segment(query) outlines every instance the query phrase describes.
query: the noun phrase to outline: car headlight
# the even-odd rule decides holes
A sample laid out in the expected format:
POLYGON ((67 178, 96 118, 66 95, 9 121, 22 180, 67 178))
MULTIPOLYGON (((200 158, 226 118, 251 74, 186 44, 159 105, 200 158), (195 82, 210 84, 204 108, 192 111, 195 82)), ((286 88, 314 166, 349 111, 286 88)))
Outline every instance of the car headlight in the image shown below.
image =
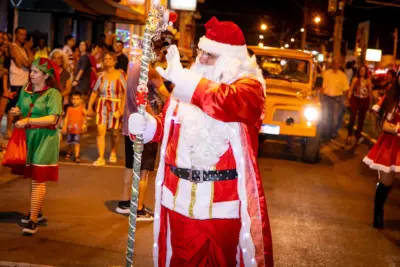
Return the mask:
POLYGON ((315 121, 319 119, 320 114, 319 110, 313 107, 308 107, 304 109, 304 114, 305 118, 309 121, 315 121))

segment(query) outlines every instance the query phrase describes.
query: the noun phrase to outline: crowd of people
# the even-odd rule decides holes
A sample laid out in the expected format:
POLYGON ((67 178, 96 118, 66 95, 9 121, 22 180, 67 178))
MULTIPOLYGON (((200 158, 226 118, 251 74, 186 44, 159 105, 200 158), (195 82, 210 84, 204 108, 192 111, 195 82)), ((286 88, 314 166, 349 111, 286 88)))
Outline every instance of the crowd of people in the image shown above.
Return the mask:
POLYGON ((357 147, 362 141, 362 134, 366 115, 368 111, 372 112, 376 122, 376 127, 381 130, 380 136, 372 148, 363 160, 370 168, 378 171, 379 180, 376 188, 374 204, 373 226, 378 229, 384 228, 384 206, 396 177, 400 171, 400 74, 396 74, 396 70, 388 70, 385 80, 379 86, 382 95, 378 94, 374 94, 373 86, 370 73, 367 66, 363 65, 353 70, 354 64, 348 63, 344 73, 339 68, 339 59, 334 59, 332 63, 332 68, 325 72, 323 76, 322 96, 321 98, 323 113, 322 119, 323 133, 325 140, 335 139, 338 135, 338 131, 341 127, 343 123, 343 117, 347 107, 350 114, 350 118, 347 127, 347 133, 346 143, 349 147, 349 152, 354 152, 357 147), (357 120, 356 130, 354 133, 354 127, 357 120))
POLYGON ((140 63, 128 68, 121 50, 123 44, 116 42, 113 51, 101 45, 93 45, 91 53, 86 42, 79 42, 79 58, 75 55, 73 38, 67 35, 64 49, 51 51, 42 44, 36 52, 31 51, 32 44, 26 45, 28 41, 26 30, 20 27, 16 29, 16 42, 8 45, 10 52, 10 68, 1 74, 12 76, 6 80, 12 83, 5 88, 12 97, 8 98, 9 114, 17 119, 9 143, 12 143, 14 134, 19 130, 26 132, 27 155, 25 161, 19 167, 23 169, 25 177, 31 179, 31 194, 30 213, 20 221, 24 223, 23 234, 34 235, 43 216, 42 211, 47 181, 58 181, 58 167, 60 135, 58 129, 63 116, 62 130, 69 144, 69 156, 79 162, 79 138, 85 127, 87 116, 96 115, 98 152, 99 156, 93 165, 100 166, 105 165, 105 131, 111 129, 112 135, 110 162, 116 161, 116 146, 121 128, 125 138, 126 170, 124 180, 123 196, 116 211, 124 214, 129 211, 133 163, 132 136, 142 133, 145 140, 139 188, 138 219, 155 220, 155 258, 161 267, 171 265, 200 266, 212 262, 212 266, 254 265, 273 266, 271 234, 261 178, 255 158, 257 149, 256 143, 247 141, 256 139, 265 101, 265 82, 260 69, 250 60, 242 31, 233 22, 219 22, 214 16, 206 26, 207 34, 201 39, 199 46, 201 50, 194 65, 189 69, 183 69, 177 47, 173 45, 168 49, 164 40, 152 42, 155 58, 168 59, 168 64, 159 60, 150 64, 148 86, 149 91, 145 117, 137 113, 136 93, 141 69, 140 63), (162 140, 161 155, 156 184, 161 187, 157 188, 155 214, 144 205, 144 196, 148 183, 148 172, 154 170, 158 144, 162 140), (229 34, 224 40, 214 38, 224 32, 229 34), (240 59, 241 64, 235 64, 235 72, 228 66, 240 59), (196 249, 187 254, 190 244, 196 244, 196 249), (174 85, 174 97, 169 98, 174 85))
MULTIPOLYGON (((0 117, 7 113, 7 136, 11 138, 18 128, 26 130, 27 156, 23 165, 25 177, 31 178, 31 198, 30 213, 21 220, 24 224, 23 234, 34 235, 38 228, 37 223, 43 219, 42 210, 47 181, 58 181, 59 127, 68 145, 67 158, 80 163, 80 136, 87 128, 88 118, 96 116, 98 158, 93 164, 100 167, 106 164, 105 150, 107 129, 111 131, 111 152, 108 162, 117 162, 117 146, 121 132, 125 142, 125 174, 121 200, 115 212, 129 214, 133 163, 132 136, 142 134, 145 142, 139 183, 138 220, 154 220, 154 260, 161 266, 201 266, 211 262, 213 266, 273 266, 272 243, 266 202, 256 158, 258 147, 257 138, 264 109, 266 86, 261 70, 248 54, 243 33, 233 22, 220 22, 214 16, 206 25, 206 35, 201 38, 196 62, 188 69, 183 69, 178 49, 162 40, 152 42, 156 60, 149 65, 148 102, 145 115, 137 113, 136 93, 141 69, 140 62, 128 68, 129 60, 123 52, 123 43, 117 40, 112 47, 102 44, 89 45, 85 40, 77 43, 71 35, 65 36, 65 47, 50 51, 43 38, 39 40, 38 47, 34 50, 33 40, 22 26, 15 30, 15 41, 11 43, 8 34, 0 33, 0 73, 2 92, 0 104, 0 117), (149 171, 154 171, 159 141, 161 145, 160 164, 156 179, 156 196, 155 214, 143 203, 148 184, 149 171)), ((380 180, 376 189, 373 227, 383 229, 383 207, 400 166, 400 76, 391 71, 385 84, 386 93, 373 107, 372 86, 367 67, 362 65, 353 74, 341 72, 339 61, 334 58, 331 70, 325 71, 321 99, 323 111, 323 137, 328 140, 336 138, 341 126, 346 105, 351 112, 347 140, 354 148, 359 142, 366 114, 370 109, 376 112, 383 133, 363 161, 378 172, 380 180), (357 131, 352 132, 357 119, 357 131)))
POLYGON ((339 58, 332 59, 331 68, 323 73, 323 84, 321 89, 322 117, 322 133, 324 141, 334 139, 338 136, 338 131, 342 126, 345 113, 349 113, 349 121, 346 126, 347 132, 346 144, 353 153, 355 149, 363 140, 362 134, 367 113, 373 111, 372 106, 382 98, 382 96, 394 86, 396 78, 396 71, 391 69, 387 71, 385 80, 374 86, 372 81, 371 72, 366 65, 361 65, 357 68, 354 62, 348 62, 342 72, 339 58), (356 124, 356 130, 353 129, 356 124))
MULTIPOLYGON (((46 191, 45 181, 58 181, 58 164, 60 142, 67 143, 67 152, 65 158, 80 163, 81 144, 81 135, 86 131, 92 117, 97 127, 97 137, 98 159, 92 163, 96 166, 106 165, 105 152, 107 131, 111 131, 111 153, 108 159, 110 163, 117 163, 117 149, 121 131, 125 138, 126 172, 122 197, 116 211, 123 214, 129 213, 133 159, 132 142, 129 137, 127 122, 130 114, 137 110, 135 94, 140 72, 140 64, 133 64, 128 73, 129 58, 123 53, 124 43, 117 39, 112 47, 103 43, 90 45, 85 41, 77 42, 72 35, 66 35, 64 46, 52 50, 48 48, 44 39, 40 37, 35 48, 33 39, 22 26, 15 29, 15 41, 11 42, 11 36, 5 33, 0 33, 0 77, 1 81, 0 120, 7 113, 7 131, 3 136, 11 140, 15 129, 22 128, 27 129, 27 165, 31 166, 28 174, 24 171, 25 177, 31 177, 31 211, 22 221, 26 225, 23 230, 25 234, 34 234, 37 230, 37 224, 42 218, 43 199, 46 191), (32 136, 38 136, 37 131, 42 135, 43 143, 32 136), (41 97, 44 93, 47 98, 41 97)), ((160 112, 170 93, 171 84, 166 81, 155 71, 155 67, 165 65, 166 48, 170 44, 163 39, 153 42, 155 56, 150 66, 149 77, 149 95, 147 111, 154 115, 160 112)), ((138 210, 138 220, 153 220, 153 212, 144 205, 144 198, 148 184, 148 173, 154 170, 158 148, 158 144, 146 144, 143 157, 138 210)))
POLYGON ((80 135, 87 130, 87 124, 91 117, 95 117, 98 130, 98 136, 97 140, 99 156, 93 165, 102 166, 106 164, 104 158, 105 136, 106 130, 111 129, 113 133, 112 144, 112 152, 109 159, 112 163, 116 163, 116 147, 121 129, 122 115, 124 111, 126 84, 126 74, 128 69, 129 59, 123 52, 124 44, 121 40, 116 40, 113 46, 107 45, 105 43, 89 45, 86 41, 77 42, 72 35, 65 36, 65 46, 51 50, 42 36, 37 41, 22 27, 18 27, 15 31, 15 41, 11 42, 12 36, 0 31, 0 88, 1 92, 0 103, 0 122, 7 113, 7 131, 2 135, 8 140, 11 136, 15 119, 10 110, 15 107, 22 89, 29 81, 29 72, 33 61, 38 58, 48 58, 55 62, 60 70, 59 88, 62 96, 63 112, 59 125, 69 147, 66 157, 72 159, 76 162, 80 163, 80 151, 79 147, 80 135), (71 158, 72 146, 74 146, 74 154, 71 158))

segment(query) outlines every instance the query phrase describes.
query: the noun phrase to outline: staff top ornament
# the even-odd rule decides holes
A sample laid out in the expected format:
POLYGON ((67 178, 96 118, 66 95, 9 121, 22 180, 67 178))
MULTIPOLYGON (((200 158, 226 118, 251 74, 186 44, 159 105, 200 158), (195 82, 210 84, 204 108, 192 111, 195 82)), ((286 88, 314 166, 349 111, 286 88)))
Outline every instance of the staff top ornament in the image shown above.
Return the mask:
POLYGON ((154 40, 158 40, 160 37, 162 32, 163 32, 167 29, 168 25, 172 24, 176 21, 177 15, 176 13, 170 11, 163 6, 153 5, 149 12, 149 15, 148 19, 146 23, 146 29, 148 29, 152 32, 154 40))
POLYGON ((15 0, 10 0, 10 1, 14 8, 15 7, 19 7, 22 2, 22 0, 17 0, 17 2, 13 1, 15 0))
POLYGON ((147 96, 148 90, 147 86, 148 80, 149 62, 151 61, 152 47, 151 40, 156 41, 160 39, 161 35, 167 28, 169 24, 173 24, 174 21, 176 21, 177 15, 173 12, 171 12, 163 6, 157 5, 153 5, 149 12, 148 18, 146 22, 146 28, 144 36, 143 47, 142 62, 140 76, 139 80, 139 84, 137 88, 137 104, 140 106, 145 106, 147 102, 147 96))

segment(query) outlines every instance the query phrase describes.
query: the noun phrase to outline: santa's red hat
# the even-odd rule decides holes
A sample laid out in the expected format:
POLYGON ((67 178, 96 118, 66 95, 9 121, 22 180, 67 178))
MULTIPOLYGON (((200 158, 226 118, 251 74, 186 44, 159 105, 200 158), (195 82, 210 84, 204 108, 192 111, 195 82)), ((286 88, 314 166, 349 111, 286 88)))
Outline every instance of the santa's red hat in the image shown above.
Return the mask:
POLYGON ((205 25, 206 30, 206 34, 200 39, 199 44, 199 48, 211 54, 221 56, 234 57, 243 59, 248 57, 248 54, 245 39, 242 31, 235 23, 228 21, 218 21, 217 17, 212 17, 205 25))

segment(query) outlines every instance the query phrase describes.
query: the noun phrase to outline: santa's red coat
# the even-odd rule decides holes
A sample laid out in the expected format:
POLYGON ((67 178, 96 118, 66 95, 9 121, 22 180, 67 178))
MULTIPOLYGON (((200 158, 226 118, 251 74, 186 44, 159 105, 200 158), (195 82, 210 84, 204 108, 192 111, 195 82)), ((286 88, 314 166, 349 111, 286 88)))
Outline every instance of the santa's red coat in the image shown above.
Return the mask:
POLYGON ((172 251, 162 252, 171 245, 166 243, 171 241, 163 237, 166 231, 165 218, 166 209, 176 213, 175 217, 181 215, 190 220, 211 220, 239 218, 241 222, 238 246, 242 266, 273 266, 272 244, 270 228, 265 197, 256 158, 258 147, 258 135, 262 120, 265 98, 264 89, 260 82, 251 78, 242 78, 231 84, 219 84, 195 75, 192 80, 187 76, 185 86, 177 84, 172 96, 159 116, 155 117, 153 142, 162 142, 160 163, 156 180, 156 196, 154 230, 154 266, 168 266, 172 251), (238 179, 221 182, 206 182, 197 184, 195 196, 190 182, 169 174, 169 165, 185 168, 188 166, 180 166, 180 162, 185 162, 186 153, 179 151, 180 129, 175 120, 177 111, 181 102, 195 105, 212 118, 229 124, 236 132, 230 143, 229 148, 214 167, 217 170, 237 169, 238 179), (193 197, 197 197, 199 201, 193 201, 193 197))

